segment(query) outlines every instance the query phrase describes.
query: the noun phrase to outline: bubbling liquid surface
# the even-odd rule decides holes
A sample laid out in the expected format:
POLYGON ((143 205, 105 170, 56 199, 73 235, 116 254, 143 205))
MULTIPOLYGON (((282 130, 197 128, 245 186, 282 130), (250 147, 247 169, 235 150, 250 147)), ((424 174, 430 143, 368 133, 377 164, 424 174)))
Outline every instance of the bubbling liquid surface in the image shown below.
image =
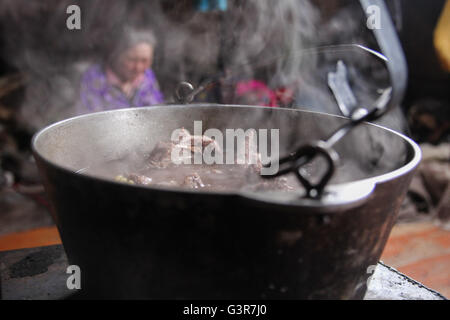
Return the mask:
POLYGON ((262 177, 255 166, 218 164, 210 165, 171 165, 164 168, 160 168, 140 163, 131 163, 125 160, 113 160, 86 169, 79 172, 85 174, 125 183, 149 186, 157 186, 203 190, 216 191, 236 191, 244 189, 254 191, 265 191, 278 190, 291 191, 303 189, 293 174, 267 179, 262 177))

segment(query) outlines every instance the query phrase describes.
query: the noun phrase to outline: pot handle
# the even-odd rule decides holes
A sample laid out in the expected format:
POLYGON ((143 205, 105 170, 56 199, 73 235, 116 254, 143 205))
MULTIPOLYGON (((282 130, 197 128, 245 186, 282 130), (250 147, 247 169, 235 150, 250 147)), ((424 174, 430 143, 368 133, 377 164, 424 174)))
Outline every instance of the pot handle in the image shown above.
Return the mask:
MULTIPOLYGON (((313 199, 316 198, 320 198, 326 186, 334 174, 339 158, 338 154, 323 141, 316 141, 301 147, 296 151, 285 157, 279 159, 279 164, 280 168, 276 174, 267 176, 262 174, 262 178, 270 179, 293 172, 306 190, 306 196, 313 199), (316 183, 312 182, 310 178, 304 172, 303 167, 318 157, 322 157, 326 163, 326 167, 324 172, 316 183)), ((271 163, 267 164, 264 164, 263 167, 270 167, 271 163)))
POLYGON ((239 195, 247 200, 256 201, 263 205, 288 206, 298 208, 302 208, 310 210, 317 210, 321 212, 335 212, 338 210, 345 210, 357 207, 365 203, 374 191, 376 187, 376 182, 372 178, 359 181, 333 185, 328 185, 320 198, 311 198, 307 196, 306 192, 288 192, 282 191, 266 192, 242 191, 239 195))

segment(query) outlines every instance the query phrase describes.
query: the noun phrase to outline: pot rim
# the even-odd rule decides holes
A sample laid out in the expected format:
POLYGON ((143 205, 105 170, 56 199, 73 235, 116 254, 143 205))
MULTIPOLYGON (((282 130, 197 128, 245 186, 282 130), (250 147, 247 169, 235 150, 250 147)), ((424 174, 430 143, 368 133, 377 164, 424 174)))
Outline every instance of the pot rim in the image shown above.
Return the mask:
MULTIPOLYGON (((387 182, 397 178, 415 169, 422 159, 422 152, 418 144, 408 137, 400 133, 393 130, 374 123, 364 122, 364 125, 374 126, 387 131, 396 135, 405 141, 412 149, 412 158, 404 165, 399 168, 384 174, 373 177, 342 183, 329 184, 326 189, 330 188, 336 190, 343 188, 351 189, 357 193, 344 199, 327 201, 308 199, 297 199, 297 201, 286 203, 310 207, 337 206, 350 203, 359 203, 370 195, 373 191, 377 184, 387 182)), ((70 174, 77 174, 77 172, 70 169, 49 159, 39 152, 36 146, 38 140, 44 133, 54 128, 80 119, 97 116, 110 113, 139 111, 143 109, 164 108, 174 108, 185 109, 183 108, 212 107, 221 108, 225 107, 242 108, 259 108, 280 111, 298 112, 322 115, 344 119, 348 119, 342 116, 320 112, 300 109, 278 108, 258 106, 218 104, 210 103, 195 103, 197 104, 177 105, 168 105, 162 104, 151 106, 116 109, 79 115, 62 120, 49 125, 41 129, 32 136, 31 144, 33 155, 49 165, 70 174)), ((135 188, 142 188, 150 190, 175 193, 180 193, 200 195, 207 195, 240 196, 268 203, 274 203, 273 199, 269 199, 255 196, 256 192, 251 192, 239 190, 234 192, 203 190, 194 190, 177 187, 170 188, 162 186, 147 186, 127 184, 113 180, 92 175, 80 174, 82 176, 89 179, 135 188)))

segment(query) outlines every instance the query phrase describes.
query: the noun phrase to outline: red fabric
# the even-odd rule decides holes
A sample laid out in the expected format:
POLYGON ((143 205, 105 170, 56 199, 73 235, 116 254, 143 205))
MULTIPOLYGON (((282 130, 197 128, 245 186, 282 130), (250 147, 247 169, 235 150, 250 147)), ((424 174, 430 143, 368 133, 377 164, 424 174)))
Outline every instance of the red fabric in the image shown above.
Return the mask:
POLYGON ((275 93, 262 82, 257 80, 251 80, 247 81, 239 82, 236 87, 236 95, 238 99, 243 100, 249 100, 251 104, 255 103, 259 105, 273 107, 277 107, 277 98, 275 93))

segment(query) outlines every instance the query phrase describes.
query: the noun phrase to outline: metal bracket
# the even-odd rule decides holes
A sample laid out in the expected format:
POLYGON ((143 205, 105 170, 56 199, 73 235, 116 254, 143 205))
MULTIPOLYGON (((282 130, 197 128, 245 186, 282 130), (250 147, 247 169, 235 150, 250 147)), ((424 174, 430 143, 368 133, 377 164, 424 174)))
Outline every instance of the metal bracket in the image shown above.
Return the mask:
POLYGON ((336 72, 328 72, 328 85, 332 91, 335 97, 342 114, 348 117, 350 117, 352 110, 356 107, 357 103, 356 99, 352 91, 348 82, 347 73, 347 69, 343 61, 339 60, 337 64, 336 72))
MULTIPOLYGON (((407 74, 406 61, 394 26, 392 22, 387 8, 383 0, 359 0, 366 15, 370 19, 372 10, 376 8, 380 19, 380 28, 373 30, 382 52, 379 56, 385 60, 390 77, 391 87, 383 91, 381 95, 370 110, 358 107, 349 109, 356 101, 346 79, 346 72, 344 64, 338 62, 336 73, 329 74, 329 84, 335 95, 342 112, 349 117, 350 121, 339 128, 326 141, 318 141, 302 146, 295 152, 286 157, 279 159, 279 163, 284 165, 284 169, 279 172, 276 176, 291 172, 295 173, 306 190, 307 197, 319 199, 323 193, 334 172, 338 158, 333 146, 358 125, 366 121, 373 121, 381 117, 393 108, 399 105, 403 97, 406 86, 407 74), (327 167, 318 184, 311 183, 307 177, 301 173, 304 166, 318 155, 324 156, 327 161, 327 167)), ((268 178, 275 176, 262 176, 268 178)))

